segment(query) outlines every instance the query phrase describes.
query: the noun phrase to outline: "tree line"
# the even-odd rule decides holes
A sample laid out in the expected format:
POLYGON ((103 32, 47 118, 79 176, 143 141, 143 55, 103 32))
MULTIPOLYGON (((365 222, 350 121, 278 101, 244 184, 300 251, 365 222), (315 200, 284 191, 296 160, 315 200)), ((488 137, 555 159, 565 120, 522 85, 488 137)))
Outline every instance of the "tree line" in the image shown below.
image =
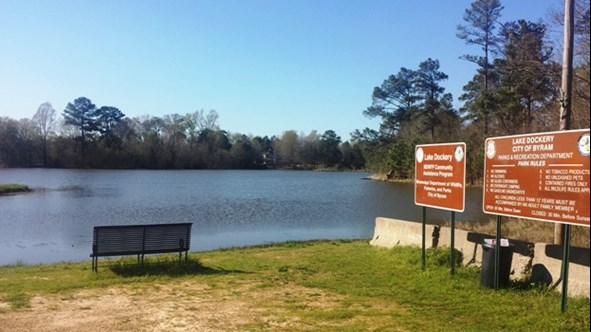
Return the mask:
POLYGON ((320 168, 343 169, 359 169, 364 167, 364 161, 359 149, 347 142, 342 142, 340 137, 332 129, 320 134, 315 131, 305 135, 292 130, 286 131, 279 137, 258 136, 252 137, 241 134, 232 134, 219 128, 218 122, 219 114, 213 110, 206 112, 201 110, 183 115, 177 114, 166 115, 162 117, 146 116, 128 118, 117 107, 105 106, 97 107, 88 97, 79 97, 67 105, 61 115, 48 102, 41 104, 32 119, 15 120, 0 116, 0 166, 5 167, 109 168, 116 169, 236 169, 295 168, 313 169, 320 168))
MULTIPOLYGON (((353 141, 361 147, 368 168, 387 174, 391 178, 412 178, 414 165, 414 146, 418 144, 464 141, 467 146, 467 181, 473 183, 482 180, 484 157, 484 142, 487 137, 559 130, 560 105, 565 100, 560 90, 561 80, 561 66, 550 41, 547 24, 522 20, 501 22, 502 5, 499 0, 476 0, 465 10, 463 23, 457 26, 457 37, 481 50, 476 54, 467 54, 458 56, 477 67, 472 79, 463 86, 463 94, 458 98, 464 104, 458 111, 452 107, 452 97, 441 85, 448 77, 440 68, 438 60, 429 58, 419 63, 416 69, 403 68, 386 78, 382 84, 374 88, 371 105, 363 112, 365 116, 382 120, 379 129, 366 128, 352 133, 353 141)), ((590 89, 589 40, 589 0, 577 1, 575 28, 575 63, 573 83, 575 93, 572 102, 572 129, 589 128, 589 93, 590 89)), ((562 30, 561 26, 563 14, 555 12, 550 23, 557 30, 562 30)))

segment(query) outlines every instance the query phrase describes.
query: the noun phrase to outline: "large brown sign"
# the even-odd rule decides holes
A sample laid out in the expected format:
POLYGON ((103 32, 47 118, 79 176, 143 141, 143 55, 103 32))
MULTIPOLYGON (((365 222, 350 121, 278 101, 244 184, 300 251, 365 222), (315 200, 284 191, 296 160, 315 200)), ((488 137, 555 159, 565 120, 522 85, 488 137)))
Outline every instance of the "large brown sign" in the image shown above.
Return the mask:
POLYGON ((534 134, 488 138, 485 143, 485 165, 483 211, 487 213, 547 221, 590 226, 590 165, 589 158, 590 144, 589 129, 581 130, 540 133, 534 134))
POLYGON ((448 143, 442 144, 417 145, 415 148, 415 204, 423 206, 431 207, 454 211, 463 212, 465 204, 465 162, 466 148, 465 143, 448 143))

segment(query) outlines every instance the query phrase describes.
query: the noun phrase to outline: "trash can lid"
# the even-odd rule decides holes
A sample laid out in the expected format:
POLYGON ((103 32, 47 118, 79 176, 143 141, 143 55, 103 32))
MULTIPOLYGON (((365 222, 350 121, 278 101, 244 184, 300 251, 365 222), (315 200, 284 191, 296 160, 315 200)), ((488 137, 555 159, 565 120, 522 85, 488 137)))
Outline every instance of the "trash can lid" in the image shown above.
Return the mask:
MULTIPOLYGON (((486 239, 484 239, 484 244, 485 244, 492 247, 496 245, 496 239, 490 238, 486 239)), ((510 245, 509 240, 505 238, 501 238, 500 241, 500 246, 503 247, 509 247, 510 245)))

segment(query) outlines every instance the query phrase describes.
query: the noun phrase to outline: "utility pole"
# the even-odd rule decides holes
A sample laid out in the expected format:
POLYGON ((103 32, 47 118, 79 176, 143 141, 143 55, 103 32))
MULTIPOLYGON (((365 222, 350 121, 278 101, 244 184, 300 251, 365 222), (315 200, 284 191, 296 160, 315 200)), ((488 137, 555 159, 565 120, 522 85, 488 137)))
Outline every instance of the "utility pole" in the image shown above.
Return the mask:
MULTIPOLYGON (((572 92, 573 68, 573 52, 574 30, 574 0, 565 0, 564 25, 563 50, 562 73, 562 81, 560 95, 560 120, 559 131, 571 129, 572 92)), ((554 244, 563 244, 565 224, 559 223, 555 223, 554 244)))

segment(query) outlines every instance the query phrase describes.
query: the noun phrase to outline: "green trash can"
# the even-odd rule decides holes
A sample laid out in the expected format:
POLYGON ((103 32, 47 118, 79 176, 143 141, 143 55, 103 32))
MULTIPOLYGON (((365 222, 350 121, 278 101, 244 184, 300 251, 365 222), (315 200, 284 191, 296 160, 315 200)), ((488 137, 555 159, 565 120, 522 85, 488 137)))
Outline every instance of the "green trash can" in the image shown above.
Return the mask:
MULTIPOLYGON (((482 245, 483 251, 480 278, 480 283, 481 287, 494 288, 495 268, 495 255, 496 247, 494 239, 485 239, 482 245)), ((498 285, 500 289, 508 286, 513 254, 513 246, 503 239, 500 244, 499 267, 499 274, 498 285)))

